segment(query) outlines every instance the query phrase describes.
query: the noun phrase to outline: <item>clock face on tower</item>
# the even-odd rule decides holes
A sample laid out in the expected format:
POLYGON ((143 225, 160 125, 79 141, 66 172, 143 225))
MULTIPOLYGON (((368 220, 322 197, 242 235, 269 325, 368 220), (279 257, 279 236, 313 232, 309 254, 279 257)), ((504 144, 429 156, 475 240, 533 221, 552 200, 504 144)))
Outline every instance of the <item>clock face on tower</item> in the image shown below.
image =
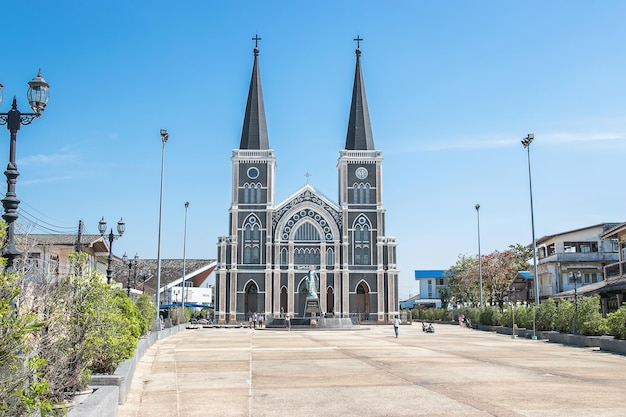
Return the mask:
POLYGON ((356 171, 355 173, 358 179, 364 179, 368 176, 368 172, 367 169, 363 167, 359 167, 356 171))
POLYGON ((256 179, 259 175, 259 171, 258 168, 254 167, 252 167, 247 170, 247 174, 248 178, 252 179, 256 179))

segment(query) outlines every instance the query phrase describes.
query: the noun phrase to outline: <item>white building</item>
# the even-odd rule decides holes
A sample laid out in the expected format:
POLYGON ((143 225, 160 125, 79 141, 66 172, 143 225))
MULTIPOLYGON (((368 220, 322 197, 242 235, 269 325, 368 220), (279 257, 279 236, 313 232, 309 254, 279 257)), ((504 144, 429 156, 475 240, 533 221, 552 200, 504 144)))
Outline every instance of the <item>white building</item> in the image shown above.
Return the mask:
POLYGON ((562 292, 573 290, 576 284, 577 288, 603 280, 603 266, 619 261, 619 249, 617 239, 602 239, 603 233, 620 223, 602 223, 544 237, 537 240, 537 268, 540 299, 546 299, 562 292), (576 277, 580 271, 580 278, 576 277))

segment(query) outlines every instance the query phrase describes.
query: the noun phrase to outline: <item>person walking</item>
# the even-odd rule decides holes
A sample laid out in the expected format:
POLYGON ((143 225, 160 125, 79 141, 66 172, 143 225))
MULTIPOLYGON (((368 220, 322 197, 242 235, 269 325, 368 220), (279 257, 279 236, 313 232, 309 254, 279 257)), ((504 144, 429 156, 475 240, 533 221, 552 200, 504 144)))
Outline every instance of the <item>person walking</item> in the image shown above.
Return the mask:
POLYGON ((259 328, 262 328, 263 324, 263 316, 260 312, 258 315, 258 324, 259 328))
POLYGON ((285 322, 287 330, 290 331, 291 327, 290 315, 288 312, 285 316, 285 322))
POLYGON ((398 336, 399 330, 399 326, 400 322, 398 316, 399 315, 396 315, 392 322, 394 329, 396 339, 398 336))
POLYGON ((253 315, 253 325, 255 329, 257 326, 257 314, 256 311, 253 315))

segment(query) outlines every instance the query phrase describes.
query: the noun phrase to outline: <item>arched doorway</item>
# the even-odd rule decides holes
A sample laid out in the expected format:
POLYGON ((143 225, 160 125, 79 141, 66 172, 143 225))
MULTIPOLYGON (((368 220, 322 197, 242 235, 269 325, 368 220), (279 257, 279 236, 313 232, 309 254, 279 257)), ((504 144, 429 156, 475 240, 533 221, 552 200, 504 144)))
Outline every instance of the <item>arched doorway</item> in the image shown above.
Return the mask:
POLYGON ((306 315, 305 311, 306 305, 306 299, 308 292, 305 278, 303 279, 298 287, 298 292, 296 300, 297 305, 295 307, 295 314, 300 314, 302 318, 306 315))
POLYGON ((284 313, 288 312, 287 305, 288 300, 287 295, 287 291, 286 287, 282 287, 281 289, 280 296, 280 309, 281 315, 286 314, 284 313))
POLYGON ((246 285, 245 292, 245 308, 244 312, 245 314, 257 312, 259 307, 258 300, 259 295, 258 294, 258 288, 256 284, 252 280, 246 285))
POLYGON ((369 319, 369 290, 365 282, 360 282, 357 287, 356 296, 356 311, 360 321, 369 319))
POLYGON ((327 311, 331 316, 334 312, 334 292, 331 286, 327 289, 326 296, 326 307, 327 311))

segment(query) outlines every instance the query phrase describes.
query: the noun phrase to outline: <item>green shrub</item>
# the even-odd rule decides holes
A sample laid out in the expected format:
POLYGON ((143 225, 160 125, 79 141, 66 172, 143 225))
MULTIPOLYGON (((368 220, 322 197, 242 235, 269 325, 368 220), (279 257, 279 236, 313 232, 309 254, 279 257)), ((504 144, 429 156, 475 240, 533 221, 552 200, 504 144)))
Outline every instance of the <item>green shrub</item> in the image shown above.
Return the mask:
POLYGON ((607 322, 608 326, 609 334, 614 336, 619 339, 626 339, 626 305, 622 305, 617 311, 607 314, 607 322))
POLYGON ((122 361, 129 358, 134 354, 141 331, 141 323, 143 319, 136 305, 130 301, 123 290, 116 288, 110 288, 105 284, 100 285, 101 297, 96 308, 100 325, 90 334, 86 343, 89 349, 88 354, 90 361, 89 369, 95 373, 112 373, 122 361))
POLYGON ((32 354, 31 337, 41 326, 35 314, 22 312, 17 306, 20 293, 17 275, 1 272, 0 278, 0 416, 15 416, 30 415, 39 410, 45 412, 51 410, 51 404, 47 399, 49 388, 47 381, 41 377, 41 368, 44 362, 41 358, 32 354))
POLYGON ((478 308, 472 308, 466 316, 466 318, 469 317, 469 320, 470 318, 472 324, 476 324, 480 323, 480 309, 478 308))
POLYGON ((556 326, 557 312, 557 306, 555 302, 551 297, 539 304, 536 313, 536 329, 540 331, 551 331, 555 330, 556 326))
POLYGON ((515 310, 515 320, 519 328, 533 329, 533 322, 534 306, 517 306, 515 310))
POLYGON ((571 332, 574 316, 574 311, 575 309, 574 304, 566 300, 565 300, 559 304, 557 308, 555 320, 555 330, 564 333, 569 333, 571 332))
POLYGON ((494 306, 486 306, 480 309, 479 323, 486 325, 495 326, 502 325, 503 321, 503 315, 499 308, 494 306))
POLYGON ((576 333, 584 335, 599 335, 606 334, 608 330, 606 319, 603 318, 600 312, 600 295, 596 295, 592 297, 584 297, 578 300, 578 306, 576 310, 574 319, 576 327, 576 333))
POLYGON ((515 306, 513 311, 510 304, 506 306, 506 309, 502 313, 500 321, 503 326, 512 327, 513 321, 517 328, 533 328, 532 309, 528 308, 524 306, 515 306))
POLYGON ((154 322, 156 318, 156 310, 155 303, 149 295, 144 293, 139 296, 136 302, 137 307, 140 313, 142 319, 141 326, 141 334, 144 335, 148 333, 151 329, 154 322))

